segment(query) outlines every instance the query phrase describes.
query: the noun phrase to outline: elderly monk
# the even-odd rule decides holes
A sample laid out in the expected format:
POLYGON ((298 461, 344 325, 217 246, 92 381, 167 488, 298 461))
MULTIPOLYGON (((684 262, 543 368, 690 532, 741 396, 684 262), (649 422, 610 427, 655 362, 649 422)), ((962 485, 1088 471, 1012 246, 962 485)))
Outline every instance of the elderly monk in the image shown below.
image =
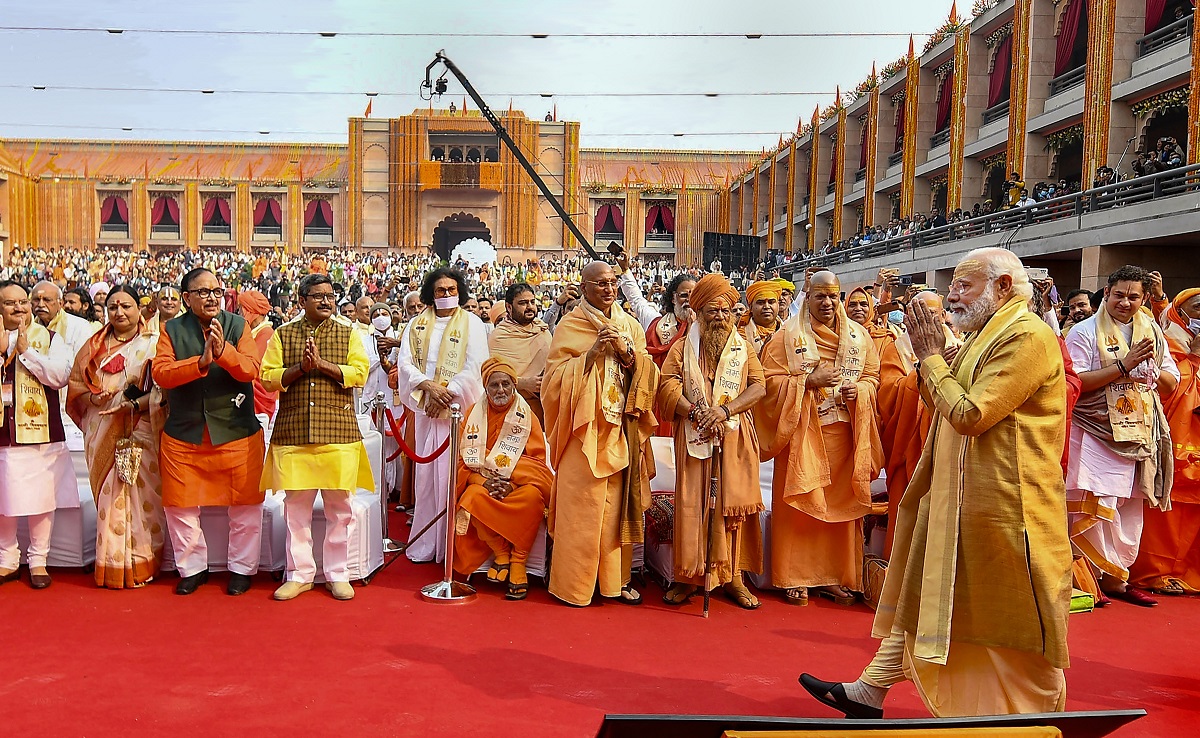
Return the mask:
POLYGON ((1141 545, 1137 560, 1130 570, 1130 582, 1135 586, 1170 595, 1200 593, 1200 409, 1200 289, 1192 288, 1179 293, 1160 319, 1167 343, 1180 375, 1179 383, 1163 400, 1164 410, 1169 423, 1174 453, 1174 483, 1171 495, 1171 509, 1165 513, 1153 507, 1145 510, 1141 545))
POLYGON ((1064 373, 1053 329, 1026 308, 1033 289, 1018 258, 1003 248, 971 251, 954 272, 947 303, 956 327, 967 335, 952 364, 944 359, 945 336, 940 318, 923 299, 910 301, 906 325, 919 367, 922 395, 936 414, 921 460, 901 502, 894 548, 874 626, 875 636, 885 640, 858 681, 843 684, 824 682, 804 673, 800 681, 817 699, 852 717, 880 717, 888 688, 910 678, 930 711, 938 717, 1062 711, 1065 701, 1066 633, 1071 591, 1071 553, 1067 530, 1065 494, 1057 451, 1063 442, 1065 423, 1064 373))
POLYGON ((508 316, 498 323, 488 337, 488 347, 492 357, 503 359, 517 371, 517 390, 529 405, 540 422, 545 418, 541 399, 541 388, 552 336, 547 324, 539 318, 539 311, 536 297, 531 286, 523 282, 510 285, 505 292, 505 303, 508 307, 508 316))
MULTIPOLYGON (((238 313, 245 319, 256 347, 255 357, 261 362, 265 354, 271 338, 274 334, 274 328, 266 318, 272 308, 262 292, 248 290, 238 295, 238 313)), ((275 415, 279 393, 266 390, 262 383, 261 376, 256 376, 253 383, 254 391, 254 406, 255 412, 266 427, 275 415)))
POLYGON ((762 361, 767 383, 767 399, 754 414, 764 460, 774 458, 771 558, 771 584, 785 590, 785 602, 806 606, 810 588, 842 605, 852 604, 862 587, 863 517, 871 512, 870 482, 877 477, 883 461, 876 420, 876 394, 879 378, 879 360, 866 329, 847 318, 840 297, 840 282, 830 270, 814 274, 798 315, 789 319, 763 352, 762 361))
MULTIPOLYGON (((880 386, 878 392, 878 411, 880 422, 880 435, 884 454, 888 502, 888 525, 884 551, 885 558, 891 555, 900 501, 919 460, 933 417, 920 395, 920 378, 917 372, 917 359, 908 333, 903 333, 894 341, 885 343, 880 359, 880 386)), ((933 315, 942 316, 944 312, 941 298, 932 291, 921 291, 912 298, 924 302, 933 315)), ((943 354, 951 362, 961 342, 943 321, 942 327, 946 342, 943 354)))
POLYGON ((617 304, 618 284, 612 268, 603 262, 591 262, 582 273, 583 300, 558 323, 551 346, 542 393, 553 466, 557 472, 547 525, 554 542, 549 590, 558 599, 577 606, 589 605, 598 580, 601 596, 630 604, 641 604, 642 596, 629 586, 633 544, 643 541, 643 513, 649 504, 649 479, 654 467, 648 441, 657 424, 653 410, 659 370, 645 349, 645 337, 640 325, 617 304))
POLYGON ((660 412, 676 416, 674 444, 676 472, 673 559, 674 584, 663 597, 667 604, 682 604, 702 585, 707 591, 722 584, 727 595, 742 608, 755 609, 761 604, 743 583, 743 571, 761 572, 763 552, 758 514, 763 508, 759 477, 758 440, 752 420, 746 413, 766 395, 762 368, 749 343, 735 330, 731 308, 741 297, 721 273, 710 273, 700 279, 691 292, 690 303, 698 318, 685 339, 674 346, 664 362, 658 396, 660 412), (717 443, 719 491, 716 500, 710 499, 710 482, 717 443))
POLYGON ((1151 276, 1141 267, 1125 266, 1110 274, 1101 307, 1093 316, 1076 325, 1065 341, 1083 390, 1072 417, 1066 483, 1073 544, 1099 574, 1100 591, 1110 597, 1148 608, 1157 604, 1151 596, 1128 584, 1130 567, 1137 558, 1143 523, 1143 509, 1148 503, 1164 511, 1170 510, 1173 466, 1169 428, 1160 397, 1174 391, 1180 376, 1161 329, 1144 306, 1150 290, 1151 276))
POLYGON ((765 345, 781 326, 781 286, 777 280, 753 282, 746 290, 746 301, 749 308, 748 317, 743 317, 739 328, 745 339, 751 342, 757 356, 761 358, 765 345))
POLYGON ((547 464, 546 446, 542 427, 530 406, 517 390, 519 372, 504 359, 490 358, 481 367, 485 397, 466 412, 461 441, 457 483, 458 509, 456 520, 459 533, 455 540, 455 566, 461 574, 471 574, 490 557, 494 560, 487 573, 488 581, 508 584, 507 599, 524 600, 528 591, 526 562, 546 512, 554 477, 547 464))

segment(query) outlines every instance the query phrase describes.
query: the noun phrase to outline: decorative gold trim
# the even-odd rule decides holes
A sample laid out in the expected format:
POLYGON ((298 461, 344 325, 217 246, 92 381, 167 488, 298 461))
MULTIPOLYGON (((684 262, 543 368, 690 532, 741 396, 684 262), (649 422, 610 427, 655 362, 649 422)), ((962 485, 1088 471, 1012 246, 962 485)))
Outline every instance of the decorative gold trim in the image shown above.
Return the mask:
POLYGON ((962 206, 962 195, 964 155, 966 132, 966 96, 968 77, 970 26, 968 25, 956 34, 954 50, 954 78, 953 82, 950 127, 949 157, 946 213, 962 206))
POLYGON ((1028 99, 1031 68, 1031 32, 1032 0, 1015 0, 1014 9, 1014 23, 1012 53, 1012 68, 1009 110, 1009 123, 1007 161, 1008 172, 1016 171, 1025 172, 1026 130, 1028 114, 1028 99))
POLYGON ((1097 168, 1108 164, 1110 113, 1112 102, 1112 86, 1116 4, 1108 0, 1088 0, 1088 45, 1085 78, 1083 125, 1084 132, 1082 176, 1085 182, 1097 168))

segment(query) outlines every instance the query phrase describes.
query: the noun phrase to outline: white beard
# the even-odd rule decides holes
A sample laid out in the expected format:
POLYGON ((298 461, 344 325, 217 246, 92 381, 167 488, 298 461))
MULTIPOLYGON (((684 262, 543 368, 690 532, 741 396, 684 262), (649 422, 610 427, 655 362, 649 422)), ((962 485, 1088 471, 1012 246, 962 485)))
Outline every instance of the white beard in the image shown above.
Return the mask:
POLYGON ((950 308, 950 319, 955 329, 960 333, 966 333, 978 331, 984 326, 999 307, 994 285, 989 284, 982 295, 966 308, 959 308, 955 306, 950 308))

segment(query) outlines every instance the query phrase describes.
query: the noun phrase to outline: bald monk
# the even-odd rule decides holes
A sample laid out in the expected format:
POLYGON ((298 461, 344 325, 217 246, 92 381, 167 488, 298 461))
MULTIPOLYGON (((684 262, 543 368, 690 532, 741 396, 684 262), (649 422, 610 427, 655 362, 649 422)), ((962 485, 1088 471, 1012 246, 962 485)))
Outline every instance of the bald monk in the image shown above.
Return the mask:
POLYGON ((510 285, 506 290, 504 303, 507 307, 507 316, 498 322, 488 337, 488 345, 491 357, 506 360, 517 372, 517 390, 529 405, 540 422, 544 420, 544 413, 541 401, 541 390, 551 339, 551 333, 548 325, 538 317, 540 312, 536 297, 531 286, 522 282, 510 285))
POLYGON ((775 280, 753 282, 746 290, 746 301, 749 309, 748 316, 743 317, 740 327, 743 336, 753 345, 756 354, 761 358, 764 346, 781 326, 781 283, 775 280))
POLYGON ((871 512, 870 482, 877 477, 883 462, 876 420, 876 392, 879 380, 879 359, 866 329, 847 318, 841 301, 839 280, 830 270, 814 273, 798 314, 788 320, 778 335, 768 343, 761 358, 767 382, 767 398, 754 413, 763 460, 775 459, 772 514, 771 584, 785 590, 785 602, 806 606, 810 588, 842 605, 852 604, 862 587, 863 517, 871 512))
POLYGON ((723 585, 726 595, 742 608, 755 609, 761 604, 743 583, 743 571, 761 572, 763 555, 759 514, 763 509, 759 472, 758 439, 749 412, 766 394, 761 366, 750 345, 734 328, 731 308, 741 297, 720 272, 703 276, 691 291, 690 303, 698 318, 686 337, 671 349, 664 364, 658 394, 660 411, 675 415, 674 445, 676 474, 673 548, 673 585, 663 597, 666 604, 681 605, 702 585, 707 591, 723 585), (719 443, 719 492, 713 508, 710 496, 714 447, 719 443))
POLYGON ((1164 394, 1163 403, 1171 434, 1174 464, 1174 483, 1171 494, 1171 509, 1166 513, 1148 505, 1144 510, 1143 527, 1139 555, 1130 570, 1130 584, 1165 595, 1200 594, 1200 413, 1200 289, 1192 288, 1178 294, 1160 318, 1168 347, 1180 373, 1180 380, 1173 391, 1164 394))
POLYGON ((491 556, 493 561, 486 578, 493 583, 507 584, 506 599, 524 600, 528 592, 526 562, 545 514, 554 476, 547 465, 546 446, 541 425, 530 406, 517 390, 518 371, 504 359, 490 358, 481 367, 485 397, 467 410, 463 427, 457 484, 458 506, 455 568, 462 574, 471 574, 491 556))
POLYGON ((645 509, 649 506, 649 478, 653 471, 653 458, 648 442, 657 424, 653 410, 659 370, 645 349, 645 337, 640 325, 616 304, 618 288, 613 268, 602 262, 591 262, 582 272, 583 299, 556 327, 549 354, 542 394, 553 468, 557 471, 547 526, 554 542, 549 590, 558 599, 576 606, 589 605, 598 581, 601 596, 628 604, 641 604, 641 595, 629 585, 633 543, 642 542, 645 509))
MULTIPOLYGON (((908 333, 903 333, 896 340, 885 344, 880 359, 880 386, 878 392, 878 411, 882 446, 884 455, 888 501, 888 524, 884 552, 885 558, 890 557, 894 538, 897 508, 920 458, 932 417, 921 398, 916 356, 908 333)), ((912 297, 925 303, 933 315, 940 316, 944 313, 941 299, 935 292, 923 291, 912 297)), ((961 342, 943 322, 946 347, 943 355, 951 362, 961 342)))

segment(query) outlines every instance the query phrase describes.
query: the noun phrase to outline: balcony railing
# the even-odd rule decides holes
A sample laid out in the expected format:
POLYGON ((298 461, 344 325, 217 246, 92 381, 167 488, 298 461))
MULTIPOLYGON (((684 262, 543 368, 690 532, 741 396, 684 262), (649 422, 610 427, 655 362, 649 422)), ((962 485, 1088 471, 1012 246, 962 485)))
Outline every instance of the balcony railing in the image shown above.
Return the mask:
POLYGON ((204 225, 202 231, 203 237, 207 238, 223 240, 231 239, 232 235, 231 225, 204 225))
POLYGON ((610 242, 615 242, 619 245, 623 245, 623 233, 607 232, 602 231, 596 233, 594 239, 597 243, 606 245, 610 242))
POLYGON ((643 250, 648 251, 662 252, 673 251, 675 247, 673 234, 651 233, 645 234, 645 245, 643 250))
POLYGON ((866 175, 866 167, 858 169, 855 174, 855 182, 865 181, 866 175))
POLYGON ((811 266, 832 266, 900 253, 910 254, 916 249, 1068 218, 1078 218, 1089 213, 1200 191, 1200 163, 1035 203, 1027 207, 1013 208, 931 229, 824 254, 815 255, 792 264, 793 273, 792 280, 803 277, 805 269, 811 266))
POLYGON ((254 227, 253 234, 254 238, 260 240, 282 240, 282 226, 270 226, 260 225, 254 227))
POLYGON ((1084 83, 1085 79, 1086 65, 1082 65, 1053 79, 1049 82, 1050 94, 1050 98, 1072 88, 1084 83))
POLYGON ((836 189, 836 180, 835 182, 831 182, 827 185, 826 192, 827 195, 831 195, 835 193, 836 189))
POLYGON ((180 225, 151 225, 151 238, 176 239, 180 238, 180 225))
POLYGON ((986 125, 999 120, 1005 117, 1009 114, 1010 101, 1006 100, 982 112, 982 125, 986 125))
POLYGON ((903 159, 903 151, 896 151, 888 156, 887 163, 889 168, 897 165, 901 163, 903 159))
POLYGON ((950 129, 947 128, 934 134, 930 139, 930 148, 932 149, 948 143, 950 136, 950 129))
POLYGON ((103 238, 129 238, 129 228, 128 224, 101 224, 100 229, 100 236, 103 238))
POLYGON ((304 240, 311 242, 333 242, 333 227, 324 227, 310 226, 304 228, 304 240))
POLYGON ((1136 41, 1138 59, 1179 41, 1189 38, 1193 35, 1194 23, 1194 15, 1190 14, 1165 26, 1141 38, 1136 41))

